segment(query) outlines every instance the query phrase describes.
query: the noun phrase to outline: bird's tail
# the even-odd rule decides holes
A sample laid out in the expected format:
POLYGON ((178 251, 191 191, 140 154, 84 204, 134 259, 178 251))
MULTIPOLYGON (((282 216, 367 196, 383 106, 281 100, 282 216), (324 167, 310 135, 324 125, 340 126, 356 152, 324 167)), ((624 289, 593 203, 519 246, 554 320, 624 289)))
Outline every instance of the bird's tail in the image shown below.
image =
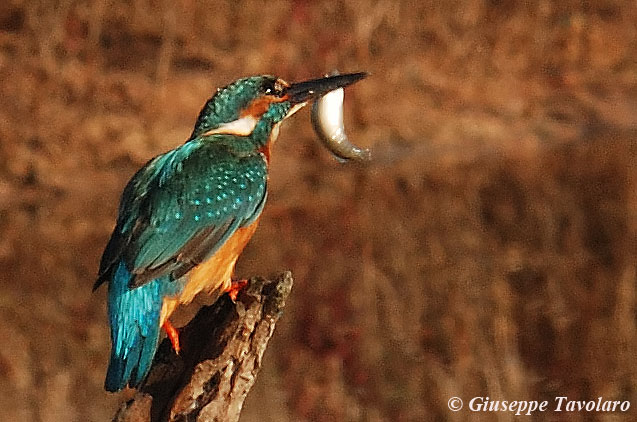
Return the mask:
POLYGON ((105 382, 105 390, 114 392, 120 390, 127 386, 136 387, 143 381, 149 371, 152 362, 157 349, 160 332, 160 313, 163 301, 165 286, 172 282, 160 278, 133 289, 129 288, 131 276, 124 263, 120 262, 109 285, 108 309, 111 332, 112 347, 110 361, 105 382))

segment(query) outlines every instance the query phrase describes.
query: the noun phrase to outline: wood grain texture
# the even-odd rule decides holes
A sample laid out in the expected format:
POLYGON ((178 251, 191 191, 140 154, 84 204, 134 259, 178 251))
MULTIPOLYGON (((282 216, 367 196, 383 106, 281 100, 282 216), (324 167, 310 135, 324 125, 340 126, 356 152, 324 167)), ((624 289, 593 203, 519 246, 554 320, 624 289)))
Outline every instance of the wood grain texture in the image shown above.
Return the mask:
POLYGON ((163 341, 156 356, 150 374, 133 399, 121 406, 113 420, 117 422, 184 421, 208 422, 213 421, 238 421, 244 401, 254 383, 261 364, 261 359, 293 285, 291 273, 286 272, 271 280, 260 278, 251 279, 234 304, 226 294, 212 305, 201 309, 189 324, 180 331, 182 350, 181 355, 175 355, 167 338, 163 341))

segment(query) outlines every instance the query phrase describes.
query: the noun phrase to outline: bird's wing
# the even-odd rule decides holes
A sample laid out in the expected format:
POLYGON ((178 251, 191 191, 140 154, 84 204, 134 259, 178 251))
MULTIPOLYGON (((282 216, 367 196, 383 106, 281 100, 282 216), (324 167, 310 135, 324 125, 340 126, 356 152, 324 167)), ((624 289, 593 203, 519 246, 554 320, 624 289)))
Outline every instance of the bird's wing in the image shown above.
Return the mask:
POLYGON ((167 274, 171 274, 173 280, 180 277, 213 254, 237 229, 253 222, 260 214, 266 199, 267 165, 261 153, 237 156, 224 147, 207 146, 184 157, 174 156, 180 153, 179 149, 152 160, 134 176, 124 192, 117 226, 103 255, 96 287, 109 278, 113 268, 122 258, 132 275, 130 287, 136 287, 167 274))

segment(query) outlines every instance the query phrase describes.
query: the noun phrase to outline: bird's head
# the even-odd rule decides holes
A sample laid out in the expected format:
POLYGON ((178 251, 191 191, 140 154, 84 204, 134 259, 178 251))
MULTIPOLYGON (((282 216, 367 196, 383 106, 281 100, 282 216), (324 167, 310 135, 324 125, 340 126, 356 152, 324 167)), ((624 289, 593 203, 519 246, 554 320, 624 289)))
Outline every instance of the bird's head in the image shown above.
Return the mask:
POLYGON ((279 124, 313 99, 319 97, 332 90, 349 85, 365 77, 366 73, 352 73, 320 78, 291 84, 279 78, 267 75, 255 76, 240 79, 218 90, 213 97, 209 99, 200 113, 190 139, 215 135, 230 135, 249 138, 254 145, 265 145, 272 135, 276 136, 279 124))

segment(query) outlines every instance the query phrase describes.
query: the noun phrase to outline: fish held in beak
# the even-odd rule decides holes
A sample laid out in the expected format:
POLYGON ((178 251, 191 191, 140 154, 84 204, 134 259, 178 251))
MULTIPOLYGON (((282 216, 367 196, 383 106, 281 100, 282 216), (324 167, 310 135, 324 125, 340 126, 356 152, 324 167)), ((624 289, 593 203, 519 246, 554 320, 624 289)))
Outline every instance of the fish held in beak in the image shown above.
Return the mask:
POLYGON ((371 160, 371 154, 369 150, 360 148, 350 142, 345 132, 343 116, 343 108, 344 92, 343 88, 338 88, 328 92, 313 102, 311 113, 311 119, 315 132, 323 144, 339 159, 343 161, 353 160, 354 161, 365 162, 371 160))

